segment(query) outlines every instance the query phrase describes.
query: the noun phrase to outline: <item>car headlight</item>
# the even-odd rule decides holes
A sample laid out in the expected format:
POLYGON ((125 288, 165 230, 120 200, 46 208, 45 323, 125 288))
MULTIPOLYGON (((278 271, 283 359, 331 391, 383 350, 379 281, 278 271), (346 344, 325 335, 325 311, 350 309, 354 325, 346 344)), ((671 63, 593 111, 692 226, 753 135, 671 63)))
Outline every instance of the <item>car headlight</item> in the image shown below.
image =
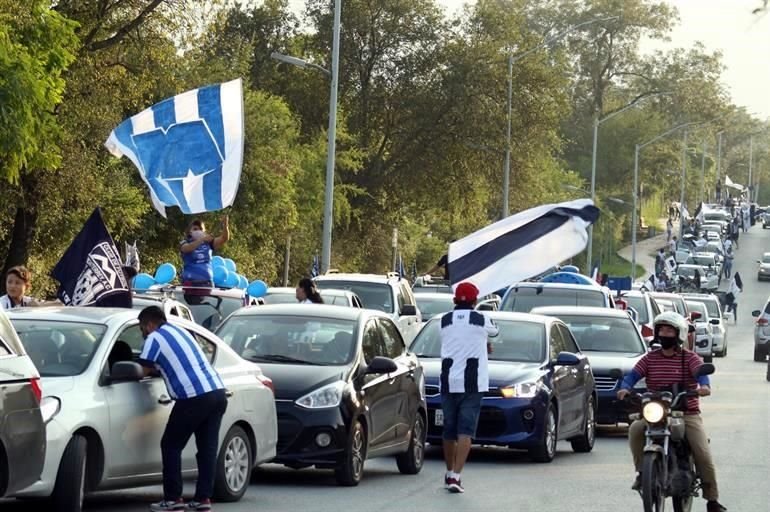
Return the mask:
POLYGON ((52 420, 59 412, 61 408, 61 404, 60 400, 56 397, 50 396, 45 396, 41 401, 40 405, 40 409, 43 421, 46 424, 52 420))
POLYGON ((659 402, 652 401, 645 404, 642 410, 642 414, 645 420, 650 423, 659 423, 663 418, 665 414, 665 407, 659 402))
POLYGON ((317 389, 310 393, 296 400, 296 404, 302 407, 311 409, 322 408, 335 407, 339 406, 342 399, 343 393, 346 383, 345 381, 338 381, 317 389))
POLYGON ((501 393, 504 398, 531 398, 535 397, 540 389, 540 384, 537 382, 525 382, 506 387, 500 389, 501 393))

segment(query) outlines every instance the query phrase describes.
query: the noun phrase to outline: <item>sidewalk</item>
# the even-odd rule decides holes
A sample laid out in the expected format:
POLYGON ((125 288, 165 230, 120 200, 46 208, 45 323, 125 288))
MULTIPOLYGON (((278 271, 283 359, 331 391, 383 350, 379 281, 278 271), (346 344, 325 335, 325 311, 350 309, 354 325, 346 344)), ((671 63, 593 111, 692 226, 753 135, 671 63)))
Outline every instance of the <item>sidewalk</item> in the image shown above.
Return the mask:
MULTIPOLYGON (((665 230, 662 234, 641 240, 637 239, 636 263, 645 268, 646 272, 643 276, 636 276, 638 281, 640 279, 644 280, 655 272, 655 259, 658 249, 665 248, 667 241, 667 236, 665 230)), ((632 245, 628 245, 617 252, 618 256, 630 262, 632 261, 632 245)), ((679 221, 674 223, 673 234, 678 237, 679 231, 679 221)), ((662 219, 664 224, 667 219, 662 219)))

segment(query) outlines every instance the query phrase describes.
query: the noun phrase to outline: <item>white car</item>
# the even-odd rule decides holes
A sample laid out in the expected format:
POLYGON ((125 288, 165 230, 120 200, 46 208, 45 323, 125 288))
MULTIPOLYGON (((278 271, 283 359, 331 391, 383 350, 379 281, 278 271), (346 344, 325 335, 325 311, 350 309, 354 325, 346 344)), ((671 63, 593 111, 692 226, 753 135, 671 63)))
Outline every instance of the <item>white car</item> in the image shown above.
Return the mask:
POLYGON ((695 328, 695 332, 694 351, 703 358, 707 362, 711 362, 713 355, 713 327, 708 320, 708 313, 705 304, 695 301, 687 300, 686 304, 691 313, 698 313, 702 316, 692 322, 695 328))
POLYGON ((714 270, 700 265, 685 264, 681 264, 677 267, 676 274, 680 288, 680 289, 685 290, 687 289, 686 283, 690 280, 694 278, 696 269, 700 274, 700 290, 710 291, 714 291, 718 289, 720 279, 714 270))
MULTIPOLYGON (((43 395, 60 401, 60 411, 47 426, 47 449, 43 473, 37 482, 13 495, 28 498, 52 498, 51 510, 62 512, 81 512, 84 495, 93 491, 127 488, 162 483, 162 471, 160 443, 173 403, 161 377, 144 377, 143 370, 135 361, 144 343, 138 322, 138 311, 130 309, 60 307, 56 308, 28 308, 10 311, 8 316, 41 375, 43 395)), ((168 321, 193 335, 223 380, 230 400, 219 433, 220 447, 216 470, 215 497, 218 501, 238 501, 247 490, 253 466, 274 458, 277 444, 277 422, 272 382, 263 375, 260 366, 242 359, 215 335, 196 324, 176 317, 169 317, 168 321)), ((196 474, 196 446, 191 439, 182 455, 182 471, 188 477, 196 474)))
POLYGON ((719 300, 715 295, 707 294, 682 294, 687 301, 701 302, 705 305, 708 316, 708 320, 711 326, 713 335, 712 342, 712 349, 716 357, 725 357, 727 354, 727 327, 719 300))
MULTIPOLYGON (((360 299, 355 293, 348 290, 344 290, 325 289, 319 291, 324 303, 328 305, 334 305, 357 308, 364 308, 360 299)), ((267 305, 284 304, 297 304, 296 293, 296 289, 289 287, 270 287, 262 298, 267 305)))

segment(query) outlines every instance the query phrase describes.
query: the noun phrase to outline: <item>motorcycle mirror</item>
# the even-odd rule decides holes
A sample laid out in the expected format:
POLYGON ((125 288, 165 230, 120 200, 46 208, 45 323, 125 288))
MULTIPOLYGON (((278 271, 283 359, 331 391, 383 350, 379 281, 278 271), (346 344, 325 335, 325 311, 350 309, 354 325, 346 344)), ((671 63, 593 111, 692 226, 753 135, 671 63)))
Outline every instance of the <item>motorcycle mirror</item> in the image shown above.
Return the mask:
POLYGON ((696 377, 699 377, 713 374, 715 371, 715 367, 713 364, 709 363, 704 363, 698 370, 696 373, 696 377))
POLYGON ((609 373, 610 377, 616 380, 620 379, 624 376, 622 370, 618 369, 611 369, 609 373))

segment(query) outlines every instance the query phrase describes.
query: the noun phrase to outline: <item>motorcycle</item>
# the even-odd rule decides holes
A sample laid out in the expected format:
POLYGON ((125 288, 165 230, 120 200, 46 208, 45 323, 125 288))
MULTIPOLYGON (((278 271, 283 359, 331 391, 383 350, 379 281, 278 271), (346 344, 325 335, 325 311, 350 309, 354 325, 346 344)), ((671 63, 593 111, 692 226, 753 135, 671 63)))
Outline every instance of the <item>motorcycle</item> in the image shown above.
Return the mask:
MULTIPOLYGON (((665 498, 672 497, 674 512, 690 512, 692 508, 693 498, 697 497, 701 484, 685 434, 684 409, 688 397, 697 396, 697 391, 678 391, 679 386, 675 385, 672 391, 647 392, 642 394, 633 392, 624 399, 637 402, 640 412, 629 415, 630 421, 643 420, 647 423, 645 435, 646 439, 641 470, 641 488, 639 492, 643 502, 644 512, 663 512, 665 508, 665 498)), ((712 364, 706 363, 701 366, 696 377, 713 374, 715 369, 712 364)), ((612 376, 622 380, 622 371, 613 369, 612 376)))

